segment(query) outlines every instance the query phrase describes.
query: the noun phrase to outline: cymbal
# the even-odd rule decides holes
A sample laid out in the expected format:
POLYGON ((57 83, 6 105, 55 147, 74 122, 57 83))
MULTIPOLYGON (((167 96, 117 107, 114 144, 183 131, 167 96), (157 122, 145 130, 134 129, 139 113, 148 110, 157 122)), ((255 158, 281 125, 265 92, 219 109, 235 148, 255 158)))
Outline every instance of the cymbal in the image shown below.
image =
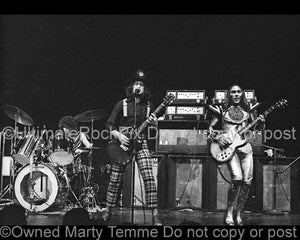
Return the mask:
POLYGON ((82 122, 88 122, 98 120, 104 118, 107 114, 104 110, 100 109, 96 110, 90 110, 79 114, 74 117, 75 121, 82 122))
POLYGON ((34 123, 33 119, 26 113, 24 111, 17 107, 12 105, 5 105, 4 107, 4 111, 10 118, 23 125, 28 126, 32 126, 34 123))

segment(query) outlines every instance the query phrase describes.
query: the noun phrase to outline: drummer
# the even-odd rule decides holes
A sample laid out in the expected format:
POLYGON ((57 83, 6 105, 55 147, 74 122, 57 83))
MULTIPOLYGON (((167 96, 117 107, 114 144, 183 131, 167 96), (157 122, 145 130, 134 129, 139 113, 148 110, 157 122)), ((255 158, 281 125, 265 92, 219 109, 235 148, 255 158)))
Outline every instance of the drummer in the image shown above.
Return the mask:
POLYGON ((78 127, 77 123, 72 116, 65 116, 60 119, 59 124, 59 128, 63 130, 65 135, 65 139, 66 139, 71 143, 72 149, 71 149, 74 155, 74 159, 76 160, 80 155, 82 151, 82 150, 79 149, 83 147, 88 148, 90 148, 94 145, 88 141, 86 134, 82 132, 78 131, 78 127))

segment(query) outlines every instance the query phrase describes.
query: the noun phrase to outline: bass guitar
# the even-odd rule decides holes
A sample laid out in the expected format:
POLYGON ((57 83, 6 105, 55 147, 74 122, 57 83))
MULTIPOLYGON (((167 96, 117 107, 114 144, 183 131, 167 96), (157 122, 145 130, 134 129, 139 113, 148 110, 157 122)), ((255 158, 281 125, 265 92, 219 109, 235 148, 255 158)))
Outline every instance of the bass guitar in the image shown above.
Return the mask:
MULTIPOLYGON (((133 154, 134 146, 140 149, 142 144, 142 140, 140 137, 141 134, 149 124, 149 118, 147 118, 140 126, 139 128, 130 132, 124 133, 124 135, 130 139, 129 145, 127 146, 123 145, 116 139, 112 139, 107 145, 106 149, 108 154, 112 160, 114 162, 125 163, 130 162, 133 156, 133 154)), ((164 99, 162 103, 156 108, 152 114, 157 115, 164 107, 168 105, 173 101, 174 101, 175 97, 173 94, 168 94, 164 99)))
MULTIPOLYGON (((226 145, 227 146, 222 146, 217 142, 212 142, 210 147, 210 151, 212 155, 217 162, 222 163, 229 161, 233 156, 235 152, 236 148, 237 148, 245 144, 248 139, 249 138, 245 138, 244 134, 257 123, 260 119, 261 118, 257 118, 257 119, 245 127, 239 129, 239 126, 233 126, 223 134, 222 135, 227 139, 229 139, 230 144, 226 145)), ((285 99, 281 99, 283 100, 278 101, 264 112, 263 115, 265 117, 270 113, 277 108, 283 107, 287 105, 287 100, 285 99)))

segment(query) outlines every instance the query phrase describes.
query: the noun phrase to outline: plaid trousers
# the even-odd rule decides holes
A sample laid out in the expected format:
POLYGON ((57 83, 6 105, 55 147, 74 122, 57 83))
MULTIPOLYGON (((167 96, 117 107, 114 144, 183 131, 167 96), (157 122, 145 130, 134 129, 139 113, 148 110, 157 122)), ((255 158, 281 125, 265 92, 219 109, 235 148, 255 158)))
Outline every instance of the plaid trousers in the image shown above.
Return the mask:
MULTIPOLYGON (((137 153, 136 157, 136 161, 144 183, 145 189, 146 206, 153 208, 157 208, 158 204, 157 199, 157 189, 154 178, 152 166, 152 162, 149 150, 148 151, 148 146, 145 140, 141 148, 137 153)), ((112 170, 106 196, 106 207, 115 207, 118 199, 118 195, 120 194, 120 189, 124 181, 124 176, 126 168, 125 164, 114 163, 112 166, 112 170)))

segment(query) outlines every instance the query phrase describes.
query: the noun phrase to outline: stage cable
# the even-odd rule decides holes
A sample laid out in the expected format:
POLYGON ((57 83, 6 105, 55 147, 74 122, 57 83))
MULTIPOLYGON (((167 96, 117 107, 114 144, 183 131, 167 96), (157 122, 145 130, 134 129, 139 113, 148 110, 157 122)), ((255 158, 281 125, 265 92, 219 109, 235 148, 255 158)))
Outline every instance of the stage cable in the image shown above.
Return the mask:
POLYGON ((223 179, 225 181, 230 184, 231 184, 231 181, 227 179, 224 175, 221 170, 221 164, 218 164, 217 167, 219 173, 223 179))

